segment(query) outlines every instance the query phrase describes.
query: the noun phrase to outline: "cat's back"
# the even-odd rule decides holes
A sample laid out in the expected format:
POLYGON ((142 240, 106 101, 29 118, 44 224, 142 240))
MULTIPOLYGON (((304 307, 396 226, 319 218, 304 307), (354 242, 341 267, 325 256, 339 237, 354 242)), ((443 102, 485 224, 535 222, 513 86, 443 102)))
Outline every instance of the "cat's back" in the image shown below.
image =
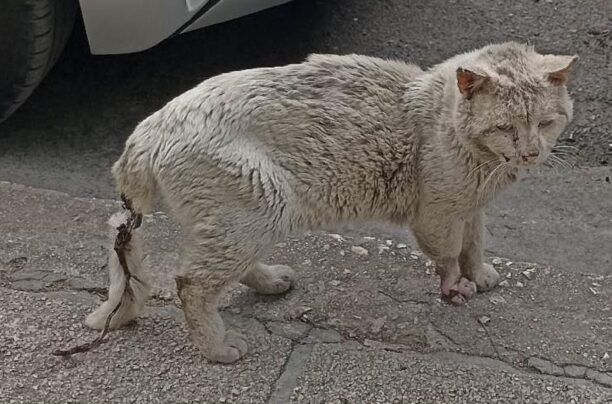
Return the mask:
POLYGON ((364 80, 371 80, 380 84, 391 83, 393 82, 402 83, 410 82, 423 73, 423 70, 417 65, 401 61, 368 56, 356 54, 338 55, 330 54, 310 54, 304 63, 312 66, 325 73, 335 76, 341 76, 353 78, 359 81, 364 80))
POLYGON ((197 107, 206 115, 231 117, 251 121, 258 118, 268 121, 303 114, 310 115, 321 109, 328 109, 334 106, 340 114, 344 108, 365 111, 369 108, 382 109, 396 106, 395 102, 401 97, 407 84, 423 73, 419 67, 413 64, 353 54, 347 55, 313 54, 301 63, 282 66, 249 69, 222 74, 209 79, 177 99, 177 104, 192 108, 197 107))
POLYGON ((301 108, 315 109, 333 106, 353 108, 367 112, 368 107, 382 108, 395 107, 395 101, 404 93, 406 86, 424 72, 417 66, 403 62, 353 54, 345 55, 323 54, 312 54, 302 63, 267 69, 255 69, 252 74, 245 74, 245 86, 251 94, 268 95, 274 105, 282 104, 287 108, 297 110, 301 108))

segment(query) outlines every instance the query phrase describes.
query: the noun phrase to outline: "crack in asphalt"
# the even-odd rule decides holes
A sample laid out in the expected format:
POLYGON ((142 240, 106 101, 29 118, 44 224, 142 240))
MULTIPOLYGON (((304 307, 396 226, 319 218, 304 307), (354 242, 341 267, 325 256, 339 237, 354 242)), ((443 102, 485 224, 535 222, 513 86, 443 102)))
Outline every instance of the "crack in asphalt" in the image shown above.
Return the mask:
MULTIPOLYGON (((38 271, 30 272, 17 272, 10 274, 4 274, 0 271, 0 286, 13 290, 32 293, 45 293, 63 291, 77 291, 90 293, 100 297, 104 297, 108 295, 108 288, 95 285, 81 277, 71 277, 52 272, 38 271), (19 277, 15 278, 16 274, 19 277)), ((149 297, 149 301, 162 302, 170 303, 173 299, 170 297, 164 296, 159 293, 154 292, 149 297)))
POLYGON ((460 344, 456 341, 449 335, 445 333, 436 327, 433 323, 429 323, 428 331, 433 332, 440 338, 446 340, 446 343, 451 346, 457 349, 460 347, 460 344))
MULTIPOLYGON (((556 364, 551 360, 539 357, 527 355, 524 352, 502 346, 502 350, 512 351, 525 358, 526 367, 519 367, 509 361, 503 359, 498 346, 495 342, 485 326, 481 324, 476 320, 485 332, 490 343, 495 352, 495 356, 483 355, 484 354, 477 355, 448 351, 439 351, 437 352, 456 353, 467 357, 476 358, 485 358, 505 364, 518 371, 535 370, 544 375, 569 378, 588 381, 607 387, 612 388, 612 371, 607 369, 601 370, 581 364, 572 363, 556 364)), ((447 335, 432 325, 431 328, 441 336, 446 338, 458 348, 461 346, 447 335)))
POLYGON ((486 325, 482 323, 481 322, 476 316, 474 316, 474 320, 475 320, 477 325, 484 331, 488 339, 490 344, 495 352, 497 356, 497 357, 501 359, 501 355, 498 349, 498 347, 488 329, 486 325))
POLYGON ((278 376, 272 384, 273 387, 267 401, 270 404, 284 404, 289 402, 292 394, 297 384, 298 379, 303 370, 303 364, 309 359, 314 346, 315 342, 308 344, 300 343, 310 335, 312 328, 299 339, 294 341, 290 339, 291 343, 291 348, 284 363, 279 371, 278 376))
POLYGON ((576 364, 556 364, 552 361, 538 357, 532 356, 527 361, 527 366, 532 369, 536 370, 542 374, 559 377, 564 377, 581 380, 586 380, 612 389, 612 372, 607 370, 603 371, 588 366, 576 364))

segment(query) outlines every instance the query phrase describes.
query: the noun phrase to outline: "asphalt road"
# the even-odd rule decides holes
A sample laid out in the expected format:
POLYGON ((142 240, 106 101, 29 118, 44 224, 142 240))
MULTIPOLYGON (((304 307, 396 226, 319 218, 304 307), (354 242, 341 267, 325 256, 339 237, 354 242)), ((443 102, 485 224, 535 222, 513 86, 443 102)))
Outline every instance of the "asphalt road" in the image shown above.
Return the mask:
POLYGON ((358 53, 409 60, 425 66, 438 62, 457 53, 493 42, 508 40, 529 41, 542 51, 579 54, 581 59, 572 83, 572 91, 576 104, 575 122, 565 135, 574 138, 565 141, 580 148, 579 164, 593 166, 612 164, 612 116, 609 112, 612 105, 612 66, 611 3, 607 0, 584 0, 577 6, 575 0, 466 1, 432 0, 388 1, 339 0, 335 1, 298 1, 244 18, 177 37, 140 54, 112 56, 91 56, 81 28, 77 29, 59 63, 26 104, 7 121, 0 125, 0 180, 63 191, 75 196, 116 198, 108 169, 120 153, 124 141, 138 122, 176 96, 208 77, 231 70, 296 62, 313 52, 358 53))

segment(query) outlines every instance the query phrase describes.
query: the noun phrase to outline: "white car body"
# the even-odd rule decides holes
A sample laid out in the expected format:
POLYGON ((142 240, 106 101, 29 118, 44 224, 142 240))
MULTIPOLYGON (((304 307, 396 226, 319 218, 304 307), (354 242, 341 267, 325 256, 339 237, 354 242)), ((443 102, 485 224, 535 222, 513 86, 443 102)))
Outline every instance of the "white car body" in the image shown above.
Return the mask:
POLYGON ((79 0, 90 49, 92 54, 118 54, 138 52, 152 47, 165 39, 175 35, 223 22, 288 2, 289 0, 79 0))

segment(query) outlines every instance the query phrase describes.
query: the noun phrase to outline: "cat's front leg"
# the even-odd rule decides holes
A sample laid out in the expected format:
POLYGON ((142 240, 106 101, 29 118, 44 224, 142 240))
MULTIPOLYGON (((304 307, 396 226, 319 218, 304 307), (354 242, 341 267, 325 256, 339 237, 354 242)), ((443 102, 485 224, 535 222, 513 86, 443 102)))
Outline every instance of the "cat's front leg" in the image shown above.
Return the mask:
POLYGON ((489 264, 484 262, 484 258, 483 254, 484 248, 484 213, 481 208, 471 215, 465 223, 464 228, 462 249, 459 258, 459 263, 462 275, 476 284, 479 291, 486 291, 496 286, 499 282, 500 276, 496 270, 489 264))
POLYGON ((431 212, 432 213, 422 217, 413 224, 412 230, 422 250, 435 262, 440 279, 440 288, 442 296, 453 304, 462 305, 476 293, 476 285, 461 275, 459 263, 459 256, 462 248, 463 228, 463 220, 431 212))

